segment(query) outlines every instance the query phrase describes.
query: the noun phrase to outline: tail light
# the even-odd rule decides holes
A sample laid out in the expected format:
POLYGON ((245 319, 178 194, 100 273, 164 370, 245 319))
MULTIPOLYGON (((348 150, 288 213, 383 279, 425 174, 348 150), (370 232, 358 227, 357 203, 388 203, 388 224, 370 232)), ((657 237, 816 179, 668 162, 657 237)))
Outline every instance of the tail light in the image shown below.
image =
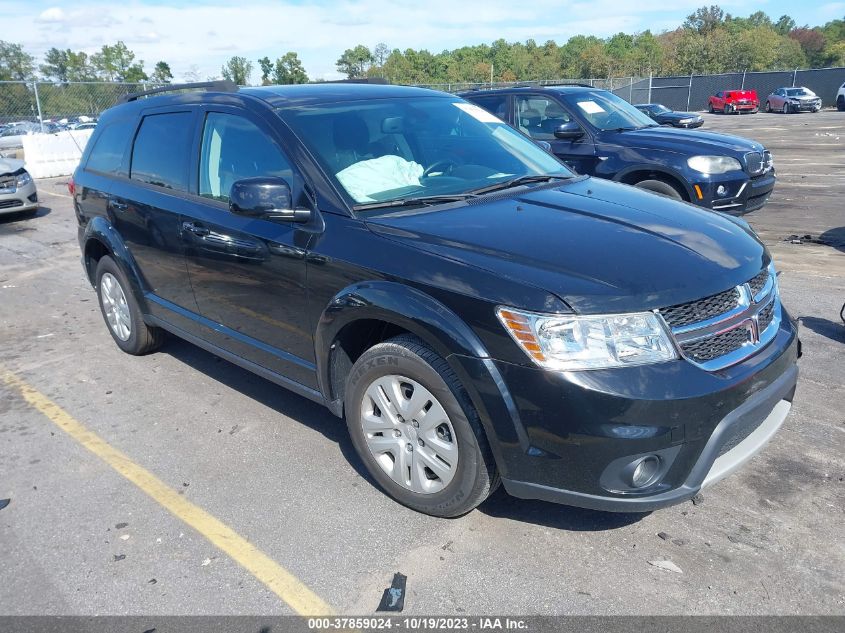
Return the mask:
POLYGON ((67 185, 70 196, 74 196, 75 192, 75 183, 72 175, 68 180, 67 185))

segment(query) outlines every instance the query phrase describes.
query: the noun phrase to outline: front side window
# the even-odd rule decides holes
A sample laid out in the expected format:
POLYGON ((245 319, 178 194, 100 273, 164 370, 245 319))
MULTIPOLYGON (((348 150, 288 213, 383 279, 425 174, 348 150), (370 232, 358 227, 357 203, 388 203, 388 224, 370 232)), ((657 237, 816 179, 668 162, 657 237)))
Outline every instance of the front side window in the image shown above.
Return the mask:
POLYGON ((599 130, 629 130, 657 126, 653 121, 626 101, 611 92, 597 90, 563 94, 562 99, 573 111, 577 112, 595 128, 599 130))
POLYGON ((257 177, 275 177, 282 178, 292 187, 292 170, 289 162, 274 142, 260 128, 244 117, 223 113, 208 113, 204 127, 200 160, 199 195, 221 201, 228 201, 232 184, 241 179, 257 177))
POLYGON ((550 98, 537 95, 516 96, 515 103, 515 120, 518 124, 519 130, 537 140, 555 140, 554 130, 570 120, 570 116, 557 101, 550 98))
POLYGON ((506 94, 493 94, 491 95, 486 95, 472 96, 469 100, 495 115, 505 121, 508 115, 507 108, 508 98, 506 94))
POLYGON ((323 168, 348 195, 354 205, 385 202, 436 195, 470 195, 475 190, 525 176, 540 177, 571 177, 571 172, 551 155, 481 107, 453 97, 403 97, 284 108, 278 112, 317 159, 323 168))
POLYGON ((135 180, 170 189, 181 191, 188 191, 188 168, 190 161, 190 150, 193 131, 191 123, 193 116, 189 111, 151 115, 144 117, 134 143, 132 154, 130 177, 135 180))

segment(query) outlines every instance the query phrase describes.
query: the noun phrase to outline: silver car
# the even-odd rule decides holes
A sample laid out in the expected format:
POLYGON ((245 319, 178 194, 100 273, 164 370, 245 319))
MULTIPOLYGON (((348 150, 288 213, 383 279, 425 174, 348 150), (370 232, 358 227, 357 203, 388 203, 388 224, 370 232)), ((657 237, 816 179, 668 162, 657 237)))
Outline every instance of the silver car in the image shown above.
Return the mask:
POLYGON ((792 112, 817 112, 821 110, 822 106, 822 101, 814 92, 804 87, 785 87, 777 89, 767 97, 765 105, 766 112, 781 112, 785 114, 792 112))
POLYGON ((0 215, 9 213, 30 212, 36 211, 39 206, 37 192, 35 184, 29 173, 23 167, 23 160, 0 158, 0 215))

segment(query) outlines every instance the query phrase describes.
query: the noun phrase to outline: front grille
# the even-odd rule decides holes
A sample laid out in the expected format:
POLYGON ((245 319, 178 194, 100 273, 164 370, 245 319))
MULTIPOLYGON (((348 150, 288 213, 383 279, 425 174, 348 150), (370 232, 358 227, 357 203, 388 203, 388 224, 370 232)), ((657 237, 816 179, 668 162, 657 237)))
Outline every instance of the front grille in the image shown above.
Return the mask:
POLYGON ((11 208, 24 205, 22 201, 17 199, 10 199, 8 200, 0 200, 0 209, 11 208))
POLYGON ((758 419, 754 417, 739 418, 727 431, 727 438, 720 448, 718 456, 723 455, 737 446, 759 427, 765 419, 758 419))
POLYGON ((761 292, 765 286, 769 278, 769 274, 768 270, 763 270, 757 275, 748 282, 752 292, 752 296, 756 296, 761 292))
POLYGON ((739 303, 739 293, 735 288, 695 301, 659 310, 669 327, 676 328, 707 320, 728 312, 736 308, 739 303))
POLYGON ((762 153, 758 152, 750 152, 745 155, 747 173, 754 175, 762 173, 764 170, 764 158, 762 153))
POLYGON ((761 332, 765 331, 772 322, 774 318, 774 301, 772 301, 761 310, 758 316, 758 321, 759 331, 761 332))
POLYGON ((708 362, 737 350, 750 341, 748 328, 738 327, 721 334, 706 338, 682 344, 681 348, 686 356, 698 362, 708 362))

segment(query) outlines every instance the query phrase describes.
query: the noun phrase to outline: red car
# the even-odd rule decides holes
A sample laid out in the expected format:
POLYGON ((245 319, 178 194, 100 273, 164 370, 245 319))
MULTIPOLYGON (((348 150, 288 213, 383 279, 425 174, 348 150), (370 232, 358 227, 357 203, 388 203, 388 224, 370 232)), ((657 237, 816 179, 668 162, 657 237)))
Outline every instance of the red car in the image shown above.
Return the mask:
POLYGON ((718 94, 709 97, 709 109, 710 113, 721 112, 725 114, 746 112, 755 113, 759 112, 759 100, 755 90, 729 90, 716 93, 718 94))

